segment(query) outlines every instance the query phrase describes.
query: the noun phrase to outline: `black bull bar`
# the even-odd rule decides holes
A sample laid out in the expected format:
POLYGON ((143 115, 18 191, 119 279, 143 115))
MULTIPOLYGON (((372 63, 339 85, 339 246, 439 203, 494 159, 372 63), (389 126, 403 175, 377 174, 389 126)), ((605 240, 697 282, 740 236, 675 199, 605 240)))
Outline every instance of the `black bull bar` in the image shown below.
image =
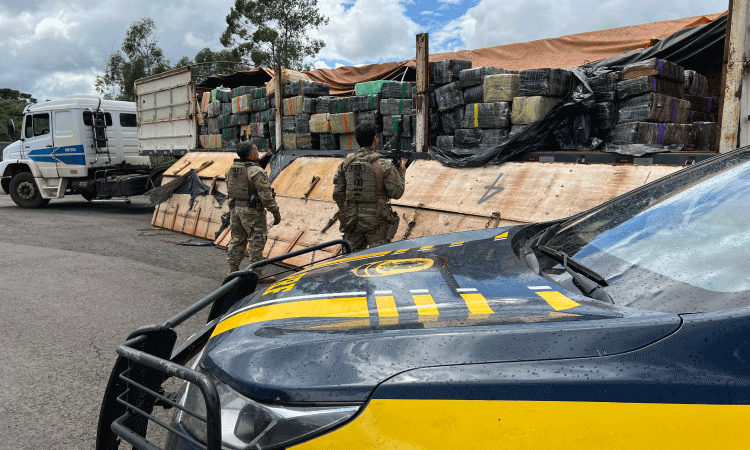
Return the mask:
MULTIPOLYGON (((204 347, 222 316, 238 301, 254 292, 259 280, 253 269, 279 262, 289 258, 341 244, 344 255, 351 253, 351 246, 344 240, 335 240, 251 264, 246 269, 229 274, 220 287, 164 323, 145 326, 134 331, 116 350, 119 356, 111 373, 102 403, 97 431, 96 450, 117 450, 122 439, 138 450, 159 450, 157 446, 145 438, 149 421, 189 442, 195 447, 207 450, 221 450, 221 428, 219 396, 216 389, 206 376, 185 366, 204 347), (174 407, 206 423, 207 438, 205 444, 164 422, 151 414, 155 405, 174 407), (190 411, 178 404, 177 399, 165 393, 161 385, 172 376, 194 384, 202 393, 206 408, 205 415, 190 411), (175 349, 177 334, 173 329, 209 306, 211 306, 206 326, 175 349)), ((332 257, 310 264, 317 264, 332 257)))

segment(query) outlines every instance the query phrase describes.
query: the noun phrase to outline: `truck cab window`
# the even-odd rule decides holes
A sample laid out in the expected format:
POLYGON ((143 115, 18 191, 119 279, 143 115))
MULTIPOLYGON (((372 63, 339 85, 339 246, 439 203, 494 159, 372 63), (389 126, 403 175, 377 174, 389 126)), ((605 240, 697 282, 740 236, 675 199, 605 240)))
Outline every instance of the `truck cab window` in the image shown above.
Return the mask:
POLYGON ((137 123, 136 114, 130 113, 120 113, 119 118, 121 127, 137 127, 137 123))
MULTIPOLYGON (((83 114, 83 121, 85 126, 92 126, 92 113, 89 111, 84 111, 83 114)), ((105 116, 106 126, 108 127, 112 126, 113 123, 111 114, 109 112, 105 112, 105 116)))
POLYGON ((48 113, 41 114, 27 115, 24 129, 25 137, 28 138, 45 135, 50 133, 50 119, 48 113))

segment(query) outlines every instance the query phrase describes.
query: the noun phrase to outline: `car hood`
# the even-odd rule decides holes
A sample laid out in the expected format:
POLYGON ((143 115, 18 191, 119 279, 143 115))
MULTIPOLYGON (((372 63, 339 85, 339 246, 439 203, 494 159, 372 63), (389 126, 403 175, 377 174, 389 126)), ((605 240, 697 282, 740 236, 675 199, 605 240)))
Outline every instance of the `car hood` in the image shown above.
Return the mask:
POLYGON ((534 273, 519 261, 509 242, 520 227, 449 234, 391 244, 333 260, 295 274, 257 292, 235 305, 216 327, 200 365, 239 392, 257 400, 288 403, 364 402, 377 384, 393 376, 412 369, 433 366, 588 357, 617 354, 647 345, 676 330, 680 323, 679 316, 618 307, 593 300, 563 289, 534 273))

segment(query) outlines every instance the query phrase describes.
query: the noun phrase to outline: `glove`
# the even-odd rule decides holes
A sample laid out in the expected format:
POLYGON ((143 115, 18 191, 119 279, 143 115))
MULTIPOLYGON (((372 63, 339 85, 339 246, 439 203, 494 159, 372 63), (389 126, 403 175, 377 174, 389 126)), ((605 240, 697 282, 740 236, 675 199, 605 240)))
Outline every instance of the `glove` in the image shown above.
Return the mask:
POLYGON ((281 221, 281 216, 279 211, 278 209, 274 211, 272 211, 272 213, 274 218, 273 225, 276 225, 280 223, 281 221))

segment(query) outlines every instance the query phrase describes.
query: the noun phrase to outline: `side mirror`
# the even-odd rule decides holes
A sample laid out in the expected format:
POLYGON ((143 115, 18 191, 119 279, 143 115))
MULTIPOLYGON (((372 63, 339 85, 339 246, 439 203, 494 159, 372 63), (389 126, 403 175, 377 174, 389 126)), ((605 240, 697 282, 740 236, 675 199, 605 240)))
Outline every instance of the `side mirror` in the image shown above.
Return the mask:
POLYGON ((14 122, 10 117, 8 120, 8 135, 13 138, 14 136, 15 138, 15 131, 16 133, 14 122))

